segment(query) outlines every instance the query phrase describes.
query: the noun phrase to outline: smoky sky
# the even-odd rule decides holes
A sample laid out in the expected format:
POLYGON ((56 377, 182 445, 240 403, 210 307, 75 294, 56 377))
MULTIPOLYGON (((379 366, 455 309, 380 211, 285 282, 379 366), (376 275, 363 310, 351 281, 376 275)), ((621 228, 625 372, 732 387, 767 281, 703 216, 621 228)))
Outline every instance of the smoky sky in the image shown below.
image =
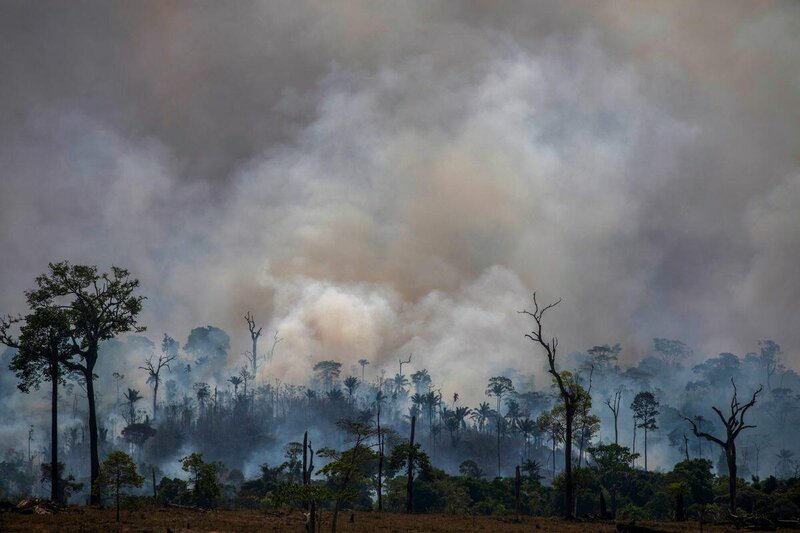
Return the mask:
POLYGON ((535 288, 543 299, 564 299, 546 323, 566 353, 605 343, 623 343, 623 362, 646 356, 654 336, 683 339, 701 356, 754 351, 760 338, 776 339, 793 365, 800 339, 796 310, 800 294, 800 144, 800 7, 791 2, 390 2, 293 0, 269 2, 4 2, 0 8, 0 250, 0 311, 19 312, 34 276, 55 260, 126 266, 141 282, 147 300, 142 320, 155 341, 166 331, 183 342, 190 328, 210 323, 232 335, 231 366, 240 364, 249 339, 242 315, 251 310, 268 331, 283 338, 269 372, 289 380, 302 381, 315 361, 333 358, 352 365, 363 356, 395 373, 397 358, 413 351, 415 364, 466 397, 480 397, 489 374, 532 371, 543 386, 542 358, 522 336, 528 324, 519 314, 535 288))

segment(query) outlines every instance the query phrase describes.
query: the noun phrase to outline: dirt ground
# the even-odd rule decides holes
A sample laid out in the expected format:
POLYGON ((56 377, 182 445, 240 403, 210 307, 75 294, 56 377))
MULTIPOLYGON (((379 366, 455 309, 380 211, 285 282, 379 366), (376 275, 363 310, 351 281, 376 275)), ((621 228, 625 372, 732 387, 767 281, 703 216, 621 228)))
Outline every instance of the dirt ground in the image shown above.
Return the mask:
MULTIPOLYGON (((119 529, 112 509, 101 510, 83 507, 72 507, 53 515, 25 515, 8 512, 0 513, 0 532, 134 532, 184 533, 192 531, 213 532, 265 532, 282 531, 304 533, 305 519, 299 511, 286 516, 272 516, 260 511, 240 510, 221 510, 210 512, 163 508, 132 511, 122 511, 119 529)), ((412 515, 361 512, 353 513, 348 511, 341 513, 337 530, 342 533, 355 532, 450 532, 454 533, 479 531, 552 533, 615 532, 615 525, 611 522, 584 522, 566 523, 556 519, 525 517, 519 522, 507 517, 435 515, 412 515)), ((641 525, 672 533, 701 531, 697 523, 641 523, 641 525)), ((322 532, 330 531, 330 515, 323 515, 322 532)), ((720 533, 734 530, 705 526, 702 531, 720 533)))

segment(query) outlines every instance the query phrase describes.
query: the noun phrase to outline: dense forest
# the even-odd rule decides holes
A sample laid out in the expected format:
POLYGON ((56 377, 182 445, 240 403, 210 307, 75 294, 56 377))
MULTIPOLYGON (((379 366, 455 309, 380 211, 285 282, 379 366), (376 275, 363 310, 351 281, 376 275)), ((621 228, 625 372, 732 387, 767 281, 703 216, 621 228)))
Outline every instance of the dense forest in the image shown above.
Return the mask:
POLYGON ((213 326, 196 327, 186 334, 144 332, 136 318, 146 303, 137 280, 121 267, 102 274, 96 267, 56 263, 26 293, 28 307, 3 319, 0 339, 8 347, 2 355, 0 397, 7 406, 15 396, 50 415, 50 425, 27 425, 26 410, 2 409, 3 423, 26 428, 26 438, 7 450, 0 464, 0 499, 13 502, 31 494, 62 503, 102 503, 123 491, 126 506, 149 500, 188 507, 307 508, 312 524, 316 512, 351 508, 414 513, 522 514, 631 519, 725 521, 754 515, 774 520, 800 517, 800 463, 795 461, 800 410, 800 376, 783 364, 781 345, 771 339, 754 340, 751 354, 724 353, 704 358, 678 339, 654 338, 651 353, 627 368, 617 361, 625 348, 619 344, 599 344, 579 353, 562 354, 547 325, 558 319, 559 301, 543 304, 534 292, 528 308, 520 310, 520 331, 530 343, 531 367, 546 368, 553 386, 538 390, 526 369, 510 369, 485 377, 486 387, 476 404, 462 400, 477 394, 440 386, 441 377, 425 368, 425 353, 398 354, 394 365, 380 367, 366 358, 351 367, 317 353, 307 383, 285 383, 270 375, 270 362, 281 347, 280 332, 267 332, 252 313, 243 314, 241 331, 227 332, 213 326), (240 356, 230 353, 230 334, 246 336, 252 348, 240 356))

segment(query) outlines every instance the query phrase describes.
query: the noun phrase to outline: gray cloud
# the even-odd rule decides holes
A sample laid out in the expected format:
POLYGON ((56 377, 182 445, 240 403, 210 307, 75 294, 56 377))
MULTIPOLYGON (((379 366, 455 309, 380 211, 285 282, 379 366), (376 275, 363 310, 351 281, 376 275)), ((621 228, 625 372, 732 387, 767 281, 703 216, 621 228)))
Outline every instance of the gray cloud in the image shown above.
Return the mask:
POLYGON ((0 65, 0 166, 2 173, 0 309, 19 310, 23 291, 51 259, 127 265, 141 280, 149 299, 144 319, 154 339, 164 330, 181 337, 194 325, 216 323, 231 332, 234 355, 247 348, 242 313, 251 309, 286 339, 271 371, 289 380, 301 380, 314 360, 335 357, 350 364, 365 356, 395 369, 397 354, 408 352, 466 398, 481 396, 488 373, 527 368, 540 374, 541 362, 521 336, 527 324, 514 312, 527 304, 531 287, 565 300, 550 322, 567 352, 600 343, 622 342, 628 362, 645 354, 654 335, 683 338, 703 354, 752 351, 758 338, 776 338, 793 360, 800 340, 793 316, 800 289, 794 270, 800 255, 800 176, 797 166, 800 95, 800 25, 796 6, 780 3, 596 3, 304 2, 267 3, 5 3, 0 18, 0 65))

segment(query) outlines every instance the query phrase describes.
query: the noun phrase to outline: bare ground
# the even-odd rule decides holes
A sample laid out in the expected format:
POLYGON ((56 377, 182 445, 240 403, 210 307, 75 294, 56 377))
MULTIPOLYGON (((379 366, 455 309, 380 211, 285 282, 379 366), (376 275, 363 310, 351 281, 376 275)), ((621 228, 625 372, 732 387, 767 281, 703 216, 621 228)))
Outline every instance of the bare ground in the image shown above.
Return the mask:
MULTIPOLYGON (((102 510, 84 507, 72 507, 52 515, 26 515, 8 512, 0 513, 0 532, 115 532, 119 531, 187 533, 191 531, 216 532, 265 532, 282 531, 304 533, 305 516, 298 512, 283 516, 272 516, 261 511, 241 510, 223 510, 204 512, 183 509, 163 508, 121 512, 121 524, 116 525, 114 509, 102 510)), ((615 531, 614 522, 567 522, 550 518, 524 517, 518 522, 512 517, 437 515, 412 515, 347 511, 340 514, 338 531, 343 533, 356 532, 450 532, 454 533, 478 531, 557 533, 602 533, 615 531)), ((697 523, 689 522, 684 524, 670 523, 640 523, 640 525, 671 533, 701 531, 697 523)), ((718 533, 735 531, 731 528, 706 526, 702 531, 718 533)), ((322 532, 330 531, 330 514, 323 515, 322 532)))

